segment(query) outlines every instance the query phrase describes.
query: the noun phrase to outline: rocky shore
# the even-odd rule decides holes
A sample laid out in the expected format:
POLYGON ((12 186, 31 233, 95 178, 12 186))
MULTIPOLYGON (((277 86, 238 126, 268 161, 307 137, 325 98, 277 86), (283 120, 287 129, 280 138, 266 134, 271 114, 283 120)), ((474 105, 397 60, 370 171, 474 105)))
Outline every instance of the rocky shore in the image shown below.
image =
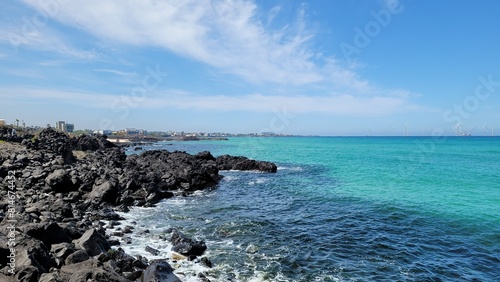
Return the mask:
MULTIPOLYGON (((120 225, 120 217, 115 211, 127 212, 131 206, 153 206, 163 199, 186 196, 196 191, 216 187, 221 178, 218 170, 254 170, 273 173, 278 169, 274 163, 251 160, 244 157, 220 156, 216 158, 206 151, 193 155, 184 152, 146 151, 139 155, 126 156, 124 150, 109 142, 102 136, 83 136, 72 138, 51 129, 46 129, 36 136, 25 138, 8 139, 19 143, 0 141, 0 232, 0 281, 180 281, 171 266, 172 258, 150 261, 143 257, 134 257, 124 252, 119 246, 120 242, 112 239, 106 234, 104 222, 111 222, 115 226, 120 225)), ((204 241, 194 239, 173 228, 165 236, 181 259, 194 260, 207 267, 212 267, 209 258, 203 256, 207 247, 204 241)), ((197 276, 200 281, 209 281, 201 271, 197 276)), ((134 232, 130 228, 123 227, 123 233, 134 232)))

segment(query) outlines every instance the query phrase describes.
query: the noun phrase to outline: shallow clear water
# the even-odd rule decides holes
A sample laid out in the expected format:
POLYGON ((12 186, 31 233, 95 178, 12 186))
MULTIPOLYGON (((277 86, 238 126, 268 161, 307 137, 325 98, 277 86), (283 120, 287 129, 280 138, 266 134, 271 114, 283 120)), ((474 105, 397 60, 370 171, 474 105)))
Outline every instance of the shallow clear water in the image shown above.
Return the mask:
POLYGON ((140 217, 140 225, 151 230, 143 239, 153 239, 163 232, 166 227, 176 226, 191 235, 206 240, 209 248, 207 255, 216 266, 208 271, 211 281, 478 281, 498 281, 500 277, 500 138, 403 138, 399 137, 359 138, 296 137, 292 138, 236 138, 226 141, 173 142, 156 144, 145 149, 183 150, 194 154, 207 149, 215 155, 226 154, 239 155, 276 162, 280 168, 276 174, 228 171, 217 189, 189 197, 164 201, 155 209, 132 210, 130 217, 140 217))

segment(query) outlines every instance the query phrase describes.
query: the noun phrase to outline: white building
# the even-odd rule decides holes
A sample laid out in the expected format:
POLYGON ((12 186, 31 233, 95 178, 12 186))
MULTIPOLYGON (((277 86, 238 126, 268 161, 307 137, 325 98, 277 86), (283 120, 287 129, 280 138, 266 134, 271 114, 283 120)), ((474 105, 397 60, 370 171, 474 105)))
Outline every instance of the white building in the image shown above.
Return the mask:
POLYGON ((55 126, 56 130, 63 131, 61 132, 66 132, 66 122, 64 121, 59 121, 57 122, 56 122, 55 126))
POLYGON ((74 130, 74 124, 68 123, 67 123, 64 121, 58 121, 55 126, 56 130, 58 130, 64 132, 73 132, 74 130))

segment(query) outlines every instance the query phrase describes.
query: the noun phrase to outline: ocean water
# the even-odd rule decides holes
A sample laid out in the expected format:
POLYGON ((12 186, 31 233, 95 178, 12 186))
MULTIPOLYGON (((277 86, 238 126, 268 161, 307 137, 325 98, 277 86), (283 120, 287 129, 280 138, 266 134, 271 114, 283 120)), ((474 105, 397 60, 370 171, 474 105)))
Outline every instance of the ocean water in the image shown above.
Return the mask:
POLYGON ((169 255, 168 243, 158 238, 170 227, 177 227, 187 234, 206 241, 208 248, 206 255, 214 264, 213 268, 205 268, 187 261, 173 261, 177 275, 184 281, 197 281, 193 275, 198 271, 206 271, 211 281, 500 281, 500 138, 486 137, 282 137, 278 138, 235 138, 225 141, 161 142, 143 149, 180 150, 195 153, 209 149, 214 155, 229 154, 276 162, 279 168, 276 174, 230 171, 221 172, 225 177, 216 189, 164 201, 154 208, 135 208, 124 216, 130 221, 135 221, 138 229, 148 229, 149 233, 134 237, 133 244, 125 247, 130 252, 143 255, 145 244, 162 250, 160 257, 169 255))

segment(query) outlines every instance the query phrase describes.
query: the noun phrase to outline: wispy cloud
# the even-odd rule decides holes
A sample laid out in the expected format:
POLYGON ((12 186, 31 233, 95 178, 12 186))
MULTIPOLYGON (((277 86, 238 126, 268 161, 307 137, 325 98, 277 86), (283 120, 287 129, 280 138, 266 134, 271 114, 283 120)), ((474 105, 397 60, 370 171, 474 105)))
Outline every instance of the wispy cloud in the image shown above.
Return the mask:
MULTIPOLYGON (((271 8, 269 19, 259 19, 257 6, 251 1, 230 0, 142 1, 117 2, 110 0, 76 0, 69 3, 61 5, 58 13, 54 15, 55 19, 83 30, 99 38, 135 45, 160 47, 180 55, 200 61, 218 69, 223 72, 233 74, 255 83, 264 83, 268 82, 292 85, 304 85, 321 82, 330 82, 331 76, 322 66, 325 62, 317 63, 318 53, 310 46, 315 34, 307 28, 306 7, 302 5, 291 25, 275 27, 261 23, 271 21, 281 10, 277 7, 271 8)), ((36 0, 23 0, 36 9, 41 10, 36 0)), ((355 84, 359 84, 354 75, 348 80, 355 84)))
MULTIPOLYGON (((345 116, 379 116, 410 111, 433 111, 433 109, 424 108, 409 102, 406 96, 395 93, 389 93, 383 96, 357 97, 347 94, 335 94, 319 97, 313 97, 302 95, 295 96, 251 94, 239 96, 221 95, 204 96, 177 90, 148 92, 145 99, 135 101, 128 96, 128 104, 133 103, 134 108, 171 108, 201 110, 228 111, 272 112, 278 109, 286 108, 289 112, 298 114, 316 112, 345 116)), ((36 102, 42 100, 48 103, 57 102, 92 108, 110 109, 115 105, 119 104, 124 97, 118 95, 86 92, 70 90, 18 87, 0 88, 0 98, 6 101, 14 99, 36 102)))
POLYGON ((34 23, 29 21, 31 18, 23 17, 24 21, 18 23, 20 24, 0 27, 0 41, 10 48, 11 53, 10 56, 17 54, 25 49, 41 51, 53 53, 64 56, 64 58, 76 60, 94 60, 99 58, 101 55, 94 50, 87 50, 76 48, 70 43, 71 39, 58 32, 49 25, 37 25, 34 23))
POLYGON ((125 72, 117 70, 111 69, 95 69, 92 71, 99 72, 110 73, 121 76, 129 77, 133 76, 137 76, 137 73, 133 72, 125 72))

